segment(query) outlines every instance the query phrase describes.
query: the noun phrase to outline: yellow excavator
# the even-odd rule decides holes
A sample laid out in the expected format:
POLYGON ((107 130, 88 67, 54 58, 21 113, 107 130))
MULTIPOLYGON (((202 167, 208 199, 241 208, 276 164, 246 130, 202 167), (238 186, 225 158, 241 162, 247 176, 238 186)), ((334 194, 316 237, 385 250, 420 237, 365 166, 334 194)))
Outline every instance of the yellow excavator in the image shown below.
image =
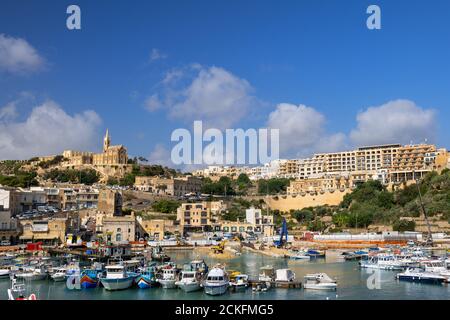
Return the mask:
POLYGON ((224 252, 225 245, 226 241, 224 240, 225 241, 221 241, 218 245, 214 246, 211 247, 211 249, 214 253, 215 254, 220 254, 224 252))

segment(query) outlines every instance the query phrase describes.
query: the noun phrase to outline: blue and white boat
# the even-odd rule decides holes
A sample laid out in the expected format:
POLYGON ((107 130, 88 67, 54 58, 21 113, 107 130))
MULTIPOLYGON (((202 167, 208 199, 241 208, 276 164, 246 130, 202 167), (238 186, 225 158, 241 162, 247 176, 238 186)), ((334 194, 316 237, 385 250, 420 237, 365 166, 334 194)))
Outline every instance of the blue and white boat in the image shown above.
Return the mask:
POLYGON ((158 285, 158 282, 156 278, 156 267, 153 265, 142 268, 140 274, 135 278, 135 282, 139 288, 144 289, 150 288, 154 287, 158 285))
POLYGON ((320 250, 308 249, 305 255, 310 256, 312 258, 325 258, 325 252, 320 250))
POLYGON ((106 276, 100 278, 100 281, 106 290, 122 290, 131 287, 133 283, 136 276, 136 273, 129 274, 126 269, 123 265, 107 265, 106 268, 106 276))
POLYGON ((435 273, 423 271, 421 270, 407 269, 405 272, 396 274, 396 278, 399 280, 414 282, 426 283, 435 284, 441 284, 447 281, 446 277, 435 273))

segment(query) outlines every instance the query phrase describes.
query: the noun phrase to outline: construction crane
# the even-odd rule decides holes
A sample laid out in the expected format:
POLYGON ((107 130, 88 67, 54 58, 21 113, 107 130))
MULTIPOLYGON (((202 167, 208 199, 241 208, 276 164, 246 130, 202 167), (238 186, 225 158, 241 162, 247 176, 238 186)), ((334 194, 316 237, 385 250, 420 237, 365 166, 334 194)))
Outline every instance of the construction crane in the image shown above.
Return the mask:
POLYGON ((280 238, 278 241, 274 241, 275 246, 278 248, 279 248, 286 244, 288 240, 288 232, 286 220, 287 219, 283 218, 282 227, 281 225, 280 232, 280 238), (283 238, 283 237, 285 237, 284 241, 283 238))

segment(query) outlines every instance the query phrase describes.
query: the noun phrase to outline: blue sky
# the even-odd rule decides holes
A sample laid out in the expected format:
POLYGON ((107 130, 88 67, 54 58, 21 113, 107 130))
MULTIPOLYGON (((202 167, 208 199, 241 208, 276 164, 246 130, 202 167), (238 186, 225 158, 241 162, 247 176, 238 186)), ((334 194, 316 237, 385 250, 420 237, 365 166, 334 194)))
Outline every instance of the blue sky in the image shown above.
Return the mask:
POLYGON ((209 121, 212 126, 238 128, 280 127, 282 157, 304 156, 314 152, 346 149, 362 144, 401 142, 422 142, 425 138, 449 149, 450 134, 445 126, 450 116, 450 63, 450 31, 447 22, 450 17, 450 3, 446 1, 371 1, 357 0, 335 1, 314 0, 306 1, 214 1, 2 1, 0 5, 0 30, 7 50, 21 38, 40 57, 18 71, 3 61, 0 40, 0 134, 0 158, 28 158, 32 152, 51 152, 71 148, 100 148, 103 131, 109 127, 114 143, 127 145, 130 155, 142 155, 157 163, 166 161, 171 150, 170 133, 176 128, 191 126, 194 119, 209 121), (69 31, 66 27, 66 9, 72 3, 81 7, 82 30, 69 31), (366 9, 372 3, 381 7, 382 30, 368 30, 366 9), (162 81, 169 75, 178 75, 176 82, 162 81), (46 124, 48 113, 60 114, 46 124), (61 126, 58 121, 77 126, 70 128, 61 126), (224 97, 230 97, 232 104, 223 104, 224 97), (195 83, 206 91, 195 91, 195 83), (215 105, 202 105, 213 100, 215 105))

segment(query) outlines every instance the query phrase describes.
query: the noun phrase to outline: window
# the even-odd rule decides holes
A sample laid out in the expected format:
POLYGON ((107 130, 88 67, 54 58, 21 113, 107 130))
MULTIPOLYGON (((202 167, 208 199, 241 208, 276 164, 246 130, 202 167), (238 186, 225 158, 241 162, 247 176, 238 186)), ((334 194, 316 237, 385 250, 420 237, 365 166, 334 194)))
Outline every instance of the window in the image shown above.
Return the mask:
POLYGON ((122 241, 122 236, 119 232, 116 236, 116 241, 118 242, 122 241))
POLYGON ((121 228, 117 228, 117 233, 120 233, 121 232, 121 228))

